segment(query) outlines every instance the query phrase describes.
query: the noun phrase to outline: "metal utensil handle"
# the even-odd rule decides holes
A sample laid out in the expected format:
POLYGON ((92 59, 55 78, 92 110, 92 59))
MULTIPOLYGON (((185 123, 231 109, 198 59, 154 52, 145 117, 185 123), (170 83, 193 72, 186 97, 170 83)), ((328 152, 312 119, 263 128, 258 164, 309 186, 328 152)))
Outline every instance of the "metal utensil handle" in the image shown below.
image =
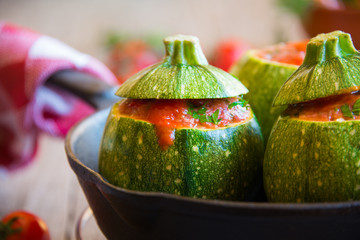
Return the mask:
POLYGON ((88 74, 80 72, 69 70, 64 70, 58 72, 54 74, 46 81, 45 85, 52 86, 56 86, 62 88, 71 93, 79 97, 88 103, 96 109, 102 109, 107 107, 120 100, 121 98, 115 95, 115 92, 119 86, 113 86, 106 83, 88 74))

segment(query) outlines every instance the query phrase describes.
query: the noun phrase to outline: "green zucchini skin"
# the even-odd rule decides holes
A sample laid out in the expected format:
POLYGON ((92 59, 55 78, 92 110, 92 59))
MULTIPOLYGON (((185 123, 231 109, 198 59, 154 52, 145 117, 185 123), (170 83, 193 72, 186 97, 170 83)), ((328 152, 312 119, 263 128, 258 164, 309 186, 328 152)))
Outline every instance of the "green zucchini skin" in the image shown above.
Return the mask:
POLYGON ((313 38, 308 42, 304 62, 289 78, 280 89, 274 100, 274 106, 293 104, 305 102, 321 98, 337 95, 348 92, 355 87, 360 86, 360 53, 355 48, 349 34, 339 31, 335 31, 327 34, 320 34, 313 38))
POLYGON ((234 77, 226 72, 210 65, 173 65, 165 62, 153 65, 145 69, 131 77, 122 85, 120 87, 116 93, 119 96, 127 98, 140 99, 201 99, 234 97, 248 92, 244 85, 234 77))
POLYGON ((177 35, 164 38, 165 51, 166 53, 163 61, 148 67, 140 71, 131 77, 119 87, 116 93, 119 97, 138 99, 198 99, 221 98, 233 97, 247 93, 248 91, 241 82, 230 74, 222 70, 208 64, 206 58, 201 49, 199 39, 192 36, 177 35))
POLYGON ((360 121, 326 122, 304 121, 287 117, 280 117, 273 129, 267 144, 264 160, 264 185, 267 198, 270 202, 327 202, 356 200, 360 200, 360 137, 358 136, 360 132, 360 121))
POLYGON ((264 150, 263 139, 257 121, 253 118, 247 122, 235 126, 213 130, 185 129, 175 129, 175 143, 165 150, 159 147, 155 126, 147 122, 124 117, 115 116, 111 111, 104 131, 99 156, 99 171, 110 183, 123 188, 140 191, 157 192, 164 192, 197 198, 235 200, 254 200, 263 191, 262 180, 262 162, 264 150))
POLYGON ((245 86, 250 92, 244 96, 248 100, 259 122, 265 142, 266 142, 270 134, 272 128, 278 117, 286 107, 273 107, 272 105, 274 98, 283 84, 288 78, 298 67, 295 65, 280 63, 259 58, 255 55, 258 50, 250 50, 243 56, 241 60, 230 69, 230 73, 237 77, 245 86))

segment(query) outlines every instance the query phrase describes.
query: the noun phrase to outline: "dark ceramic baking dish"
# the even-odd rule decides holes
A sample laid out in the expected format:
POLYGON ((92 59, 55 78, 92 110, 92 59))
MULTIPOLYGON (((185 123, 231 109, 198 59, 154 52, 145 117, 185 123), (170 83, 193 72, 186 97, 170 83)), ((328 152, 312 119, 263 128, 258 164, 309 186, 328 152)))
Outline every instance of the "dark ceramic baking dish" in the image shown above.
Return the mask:
POLYGON ((108 239, 247 239, 359 239, 360 219, 360 201, 332 203, 298 204, 282 204, 262 202, 239 202, 212 200, 204 200, 178 196, 162 193, 132 191, 111 185, 98 173, 98 149, 109 108, 96 113, 74 126, 67 136, 65 146, 69 162, 78 179, 101 230, 108 239))

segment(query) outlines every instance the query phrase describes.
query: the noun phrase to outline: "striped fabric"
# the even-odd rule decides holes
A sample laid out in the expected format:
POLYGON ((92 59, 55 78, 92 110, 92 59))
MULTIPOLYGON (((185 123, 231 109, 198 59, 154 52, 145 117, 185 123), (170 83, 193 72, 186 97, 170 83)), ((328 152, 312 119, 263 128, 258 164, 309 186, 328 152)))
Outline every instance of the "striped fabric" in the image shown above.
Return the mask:
POLYGON ((117 82, 115 76, 99 61, 87 55, 77 51, 57 40, 6 22, 0 22, 0 173, 5 173, 30 163, 35 156, 38 136, 41 132, 46 132, 56 136, 64 136, 72 125, 95 110, 78 98, 63 90, 44 86, 44 82, 53 74, 60 70, 70 69, 90 74, 108 83, 113 84, 117 82))

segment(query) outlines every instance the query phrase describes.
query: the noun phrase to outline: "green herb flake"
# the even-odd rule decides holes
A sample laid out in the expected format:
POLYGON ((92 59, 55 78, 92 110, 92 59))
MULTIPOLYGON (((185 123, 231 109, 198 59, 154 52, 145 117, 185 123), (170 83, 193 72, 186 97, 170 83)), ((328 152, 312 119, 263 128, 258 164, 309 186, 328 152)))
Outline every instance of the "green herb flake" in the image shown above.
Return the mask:
POLYGON ((207 108, 206 110, 205 106, 204 108, 205 104, 200 107, 196 107, 194 104, 190 103, 188 103, 188 114, 194 118, 195 119, 199 119, 200 122, 203 123, 207 122, 212 123, 216 125, 220 123, 219 122, 223 119, 219 119, 219 109, 218 109, 210 116, 206 115, 207 108), (196 108, 201 108, 198 110, 196 110, 196 108))
POLYGON ((206 115, 201 115, 199 118, 200 122, 203 123, 208 121, 208 119, 206 115))
POLYGON ((238 105, 242 105, 242 103, 238 101, 236 102, 234 102, 228 105, 229 110, 230 109, 238 105))
POLYGON ((346 105, 342 105, 340 108, 344 116, 348 118, 353 118, 353 114, 350 109, 349 105, 345 104, 346 105))
POLYGON ((219 123, 222 119, 217 118, 219 117, 219 109, 217 109, 211 116, 211 122, 216 125, 219 124, 219 123))
POLYGON ((207 110, 204 106, 203 108, 202 108, 197 112, 200 114, 205 114, 207 110))
POLYGON ((196 112, 194 111, 192 114, 193 118, 198 119, 200 118, 200 115, 196 112))
POLYGON ((216 123, 218 119, 219 113, 219 109, 218 109, 212 114, 211 118, 212 117, 214 123, 216 124, 216 123))
POLYGON ((245 107, 248 103, 248 101, 243 99, 239 99, 241 100, 232 103, 228 105, 229 110, 230 109, 238 105, 242 106, 240 107, 245 107))
POLYGON ((358 99, 354 104, 352 110, 353 113, 357 116, 359 116, 360 114, 360 99, 358 99))

